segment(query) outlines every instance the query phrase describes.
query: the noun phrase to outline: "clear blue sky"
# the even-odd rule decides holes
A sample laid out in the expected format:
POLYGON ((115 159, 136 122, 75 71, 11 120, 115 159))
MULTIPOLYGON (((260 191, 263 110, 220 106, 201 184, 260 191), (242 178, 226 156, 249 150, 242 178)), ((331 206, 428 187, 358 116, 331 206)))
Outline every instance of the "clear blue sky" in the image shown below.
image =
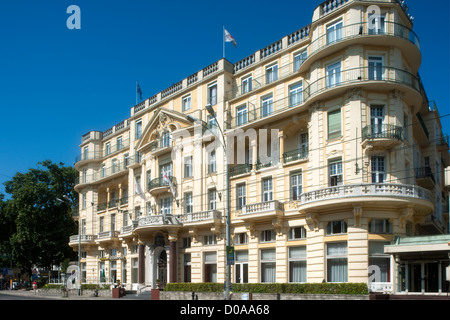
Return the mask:
MULTIPOLYGON (((267 1, 230 0, 226 1, 186 0, 161 1, 145 0, 69 0, 0 0, 0 193, 4 193, 3 182, 9 180, 17 172, 25 172, 47 158, 71 166, 78 153, 82 135, 92 130, 104 131, 130 116, 130 109, 135 103, 135 82, 139 81, 145 99, 222 58, 222 29, 224 25, 238 43, 237 49, 227 42, 226 57, 230 62, 235 62, 309 24, 314 10, 322 0, 289 0, 267 1), (73 4, 81 8, 81 30, 70 30, 66 27, 67 7, 73 4)), ((420 72, 430 100, 436 100, 441 116, 450 113, 449 101, 450 83, 449 24, 450 12, 448 0, 406 0, 415 19, 414 29, 421 41, 423 63, 420 72)), ((450 133, 450 117, 443 117, 446 132, 450 133)))

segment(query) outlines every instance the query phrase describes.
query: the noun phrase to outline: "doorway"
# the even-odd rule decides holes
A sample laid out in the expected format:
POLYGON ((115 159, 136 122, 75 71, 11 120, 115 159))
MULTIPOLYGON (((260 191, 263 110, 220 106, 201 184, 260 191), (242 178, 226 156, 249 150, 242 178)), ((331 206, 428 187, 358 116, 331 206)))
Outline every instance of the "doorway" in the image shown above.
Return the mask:
POLYGON ((167 282, 167 254, 165 250, 162 250, 157 260, 157 277, 156 282, 160 289, 164 289, 165 285, 167 282))

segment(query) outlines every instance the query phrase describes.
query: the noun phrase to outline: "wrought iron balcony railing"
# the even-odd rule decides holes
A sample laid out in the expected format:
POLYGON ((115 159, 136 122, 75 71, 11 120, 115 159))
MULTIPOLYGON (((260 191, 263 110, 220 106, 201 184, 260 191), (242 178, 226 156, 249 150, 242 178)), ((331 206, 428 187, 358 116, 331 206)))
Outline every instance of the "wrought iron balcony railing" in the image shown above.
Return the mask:
POLYGON ((379 124, 377 125, 368 125, 362 129, 362 137, 363 141, 369 139, 375 139, 379 138, 390 139, 395 139, 401 141, 403 140, 403 129, 402 127, 389 124, 379 124))

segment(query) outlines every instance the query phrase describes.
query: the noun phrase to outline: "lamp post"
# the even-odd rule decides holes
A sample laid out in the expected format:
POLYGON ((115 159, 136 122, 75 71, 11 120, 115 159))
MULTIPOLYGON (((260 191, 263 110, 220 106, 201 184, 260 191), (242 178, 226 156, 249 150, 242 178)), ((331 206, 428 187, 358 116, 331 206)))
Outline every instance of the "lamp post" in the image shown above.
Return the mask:
MULTIPOLYGON (((225 168, 226 190, 226 195, 225 199, 226 203, 226 233, 225 237, 226 241, 226 248, 225 253, 226 267, 225 290, 225 296, 226 300, 230 300, 231 282, 231 265, 228 260, 227 257, 228 250, 231 246, 231 235, 230 226, 231 222, 230 217, 230 206, 229 183, 228 160, 227 151, 224 133, 223 132, 217 120, 214 110, 210 104, 205 106, 205 107, 209 114, 215 119, 216 125, 219 129, 222 137, 223 142, 218 139, 224 151, 225 157, 225 168)), ((196 123, 200 123, 204 127, 209 130, 209 128, 204 125, 203 122, 188 115, 187 118, 190 122, 196 123)), ((216 134, 212 132, 216 138, 218 138, 216 134)))

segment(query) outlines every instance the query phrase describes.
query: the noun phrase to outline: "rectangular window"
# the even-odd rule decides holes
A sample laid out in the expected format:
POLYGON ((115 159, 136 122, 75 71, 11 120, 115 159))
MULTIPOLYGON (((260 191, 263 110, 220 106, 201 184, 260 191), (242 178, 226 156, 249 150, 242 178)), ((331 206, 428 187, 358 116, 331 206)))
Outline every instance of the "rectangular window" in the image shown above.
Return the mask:
POLYGON ((186 156, 188 157, 184 157, 184 176, 185 178, 194 176, 193 175, 193 167, 192 160, 193 160, 192 156, 186 156))
POLYGON ((335 139, 340 137, 341 135, 341 109, 336 110, 331 112, 328 112, 328 139, 335 139))
POLYGON ((327 44, 332 44, 342 39, 343 37, 343 22, 341 21, 339 21, 327 27, 327 44))
POLYGON ((276 280, 276 256, 275 249, 262 249, 260 252, 260 282, 263 283, 274 283, 276 280))
POLYGON ((347 282, 348 276, 347 277, 348 271, 347 244, 344 241, 343 243, 327 243, 326 248, 327 279, 327 282, 347 282))
POLYGON ((329 87, 333 87, 339 85, 341 82, 341 62, 338 62, 327 66, 326 71, 326 85, 329 89, 329 87))
POLYGON ((266 84, 268 84, 277 80, 278 80, 278 65, 276 64, 266 68, 266 84))
POLYGON ((139 120, 137 121, 136 122, 136 127, 135 131, 136 129, 135 136, 136 140, 140 138, 142 134, 142 122, 143 121, 139 120))
POLYGON ((298 171, 296 172, 291 173, 290 178, 290 180, 291 200, 299 200, 302 193, 302 171, 298 171))
POLYGON ((208 196, 209 210, 216 210, 216 189, 212 189, 208 190, 208 196))
POLYGON ((190 109, 191 109, 191 96, 187 96, 182 98, 182 111, 186 111, 190 109))
POLYGON ((99 268, 99 278, 101 283, 102 283, 107 281, 108 274, 107 276, 106 271, 105 263, 104 261, 100 261, 98 266, 99 268))
POLYGON ((138 283, 138 268, 139 270, 138 258, 134 258, 130 259, 132 260, 131 279, 132 283, 138 283))
POLYGON ((239 126, 247 123, 247 107, 245 104, 244 106, 238 107, 237 110, 237 125, 239 126))
POLYGON ((109 142, 108 141, 105 145, 105 154, 106 156, 111 154, 111 143, 109 142))
POLYGON ((298 71, 300 67, 307 58, 307 52, 306 50, 294 56, 294 72, 296 72, 298 71))
POLYGON ((123 140, 122 136, 118 136, 120 137, 117 137, 116 142, 116 150, 121 150, 123 147, 123 140))
POLYGON ((217 256, 216 252, 205 252, 204 255, 204 282, 216 282, 217 280, 217 256))
POLYGON ((241 88, 242 94, 248 93, 248 92, 252 91, 252 76, 248 76, 244 78, 242 78, 241 84, 241 88))
POLYGON ((369 241, 369 268, 375 272, 375 277, 373 277, 373 282, 390 282, 390 255, 384 253, 384 246, 390 244, 389 242, 385 242, 369 241))
POLYGON ((99 222, 99 232, 103 232, 104 230, 104 217, 100 217, 99 222))
POLYGON ((208 115, 208 129, 212 134, 216 135, 218 131, 218 124, 215 115, 208 115))
POLYGON ((82 209, 86 209, 86 193, 82 193, 82 209))
POLYGON ((208 96, 207 97, 208 104, 212 105, 212 106, 217 104, 217 84, 213 84, 213 85, 208 86, 207 92, 208 96))
POLYGON ((335 186, 339 186, 343 184, 342 163, 341 159, 337 160, 334 160, 329 163, 329 186, 331 187, 335 186))
POLYGON ((266 178, 262 180, 263 196, 263 202, 272 201, 273 199, 273 189, 272 178, 266 178))
POLYGON ((185 237, 183 238, 182 239, 182 247, 183 249, 190 248, 191 248, 191 237, 185 237))
POLYGON ((172 214, 172 196, 160 199, 160 214, 164 215, 168 214, 172 214))
POLYGON ((245 183, 241 184, 236 185, 237 200, 236 207, 237 210, 241 210, 244 205, 245 207, 246 203, 246 187, 245 183))
POLYGON ((89 159, 89 148, 90 147, 86 146, 83 149, 83 155, 81 160, 85 160, 89 159))
POLYGON ((186 282, 191 282, 191 254, 189 253, 187 253, 183 255, 183 281, 186 282))
POLYGON ((345 220, 339 220, 337 221, 332 221, 327 224, 326 229, 326 234, 327 236, 331 235, 335 235, 346 234, 347 232, 347 222, 346 224, 345 220))
POLYGON ((206 235, 208 236, 204 236, 203 245, 216 245, 217 243, 217 236, 215 235, 206 235))
POLYGON ((270 242, 274 242, 276 239, 276 235, 274 231, 275 230, 262 230, 260 234, 260 243, 270 242))
POLYGON ((216 153, 214 149, 209 155, 208 173, 213 173, 217 172, 216 163, 216 153))
POLYGON ((193 199, 192 192, 188 192, 184 194, 185 206, 185 214, 189 214, 193 212, 193 199))
POLYGON ((111 214, 110 217, 110 231, 115 231, 116 227, 116 216, 115 214, 111 214))
POLYGON ((385 157, 373 156, 371 159, 372 183, 384 183, 386 178, 385 167, 385 157))
POLYGON ((172 145, 172 138, 169 131, 165 131, 162 135, 159 141, 160 145, 159 147, 162 148, 171 147, 172 145))
POLYGON ((300 247, 289 247, 289 282, 293 283, 306 282, 306 249, 305 245, 300 247))
POLYGON ((383 75, 384 71, 383 64, 383 57, 379 56, 370 56, 368 60, 368 64, 369 80, 383 80, 383 75))
POLYGON ((378 137, 382 138, 383 136, 383 132, 384 112, 384 106, 380 105, 374 105, 370 107, 371 121, 371 134, 373 138, 377 138, 378 137))
POLYGON ((168 177, 173 176, 173 167, 171 162, 169 163, 168 163, 160 165, 160 177, 162 177, 166 174, 168 177))
POLYGON ((296 84, 291 86, 289 92, 289 106, 291 107, 296 106, 302 103, 303 103, 303 87, 302 82, 296 84))
POLYGON ((243 232, 245 233, 238 233, 234 235, 234 244, 237 245, 248 244, 248 237, 247 233, 243 232))
POLYGON ((385 16, 383 15, 370 15, 368 20, 369 22, 368 26, 369 32, 370 35, 379 34, 384 34, 385 32, 385 16))
POLYGON ((261 102, 262 108, 261 113, 261 117, 265 117, 271 115, 273 112, 273 98, 272 94, 263 98, 262 98, 261 102))
POLYGON ((127 261, 124 259, 121 264, 122 265, 121 280, 122 284, 126 284, 127 282, 127 261))
POLYGON ((372 219, 369 223, 369 233, 374 234, 392 234, 392 225, 389 219, 372 219))
POLYGON ((238 283, 248 283, 248 250, 242 250, 240 251, 236 251, 235 254, 236 259, 235 264, 235 282, 238 283))
POLYGON ((302 227, 294 227, 289 229, 288 236, 288 240, 295 240, 306 239, 306 231, 305 227, 301 226, 302 227))

